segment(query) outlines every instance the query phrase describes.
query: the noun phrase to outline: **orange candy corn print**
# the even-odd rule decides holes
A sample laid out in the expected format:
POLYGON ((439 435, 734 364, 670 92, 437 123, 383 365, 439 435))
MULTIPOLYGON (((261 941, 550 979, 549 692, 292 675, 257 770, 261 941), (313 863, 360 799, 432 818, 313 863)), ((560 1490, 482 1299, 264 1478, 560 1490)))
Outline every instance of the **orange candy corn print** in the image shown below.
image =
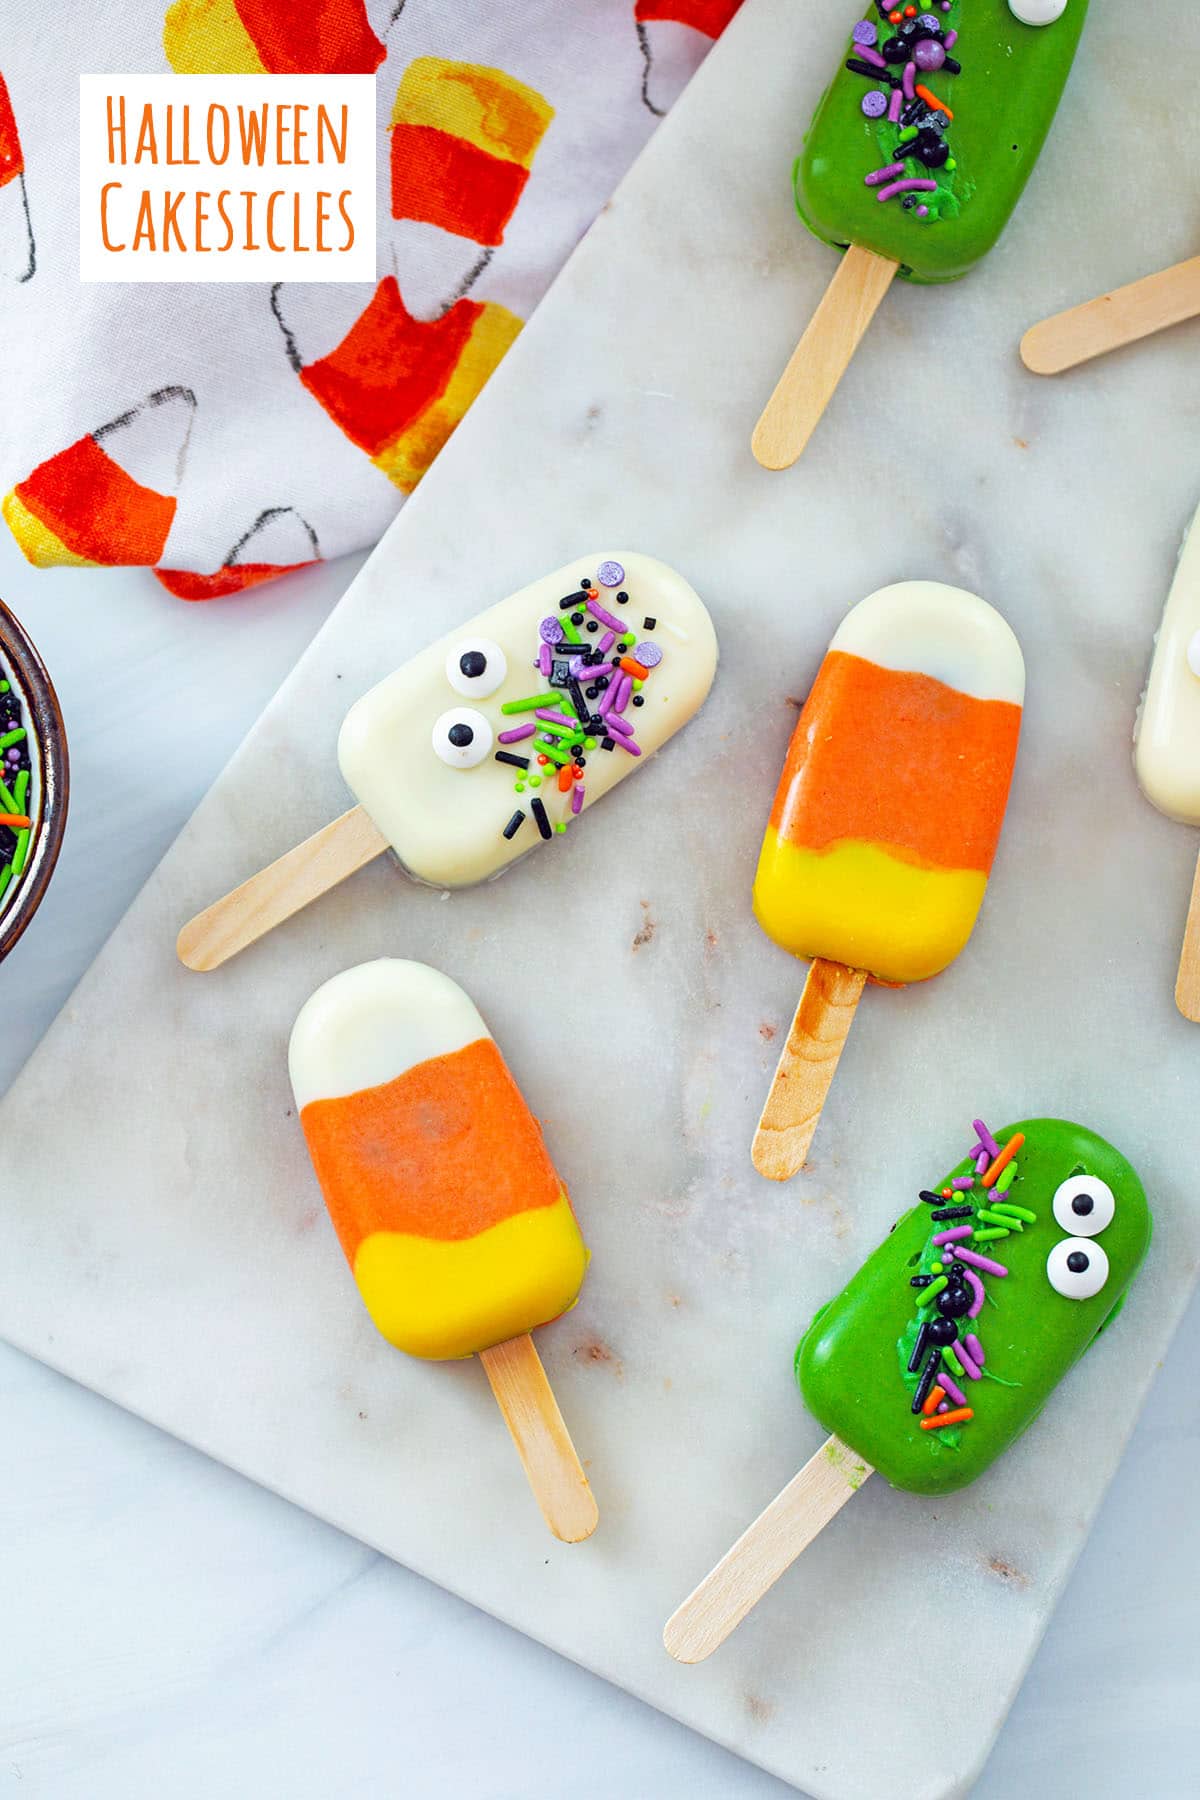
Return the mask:
MULTIPOLYGON (((373 29, 364 0, 177 0, 166 12, 163 31, 164 51, 172 69, 178 74, 216 73, 243 74, 374 73, 385 58, 385 47, 373 29)), ((387 23, 400 8, 392 6, 387 23)))
POLYGON ((174 517, 196 402, 191 390, 177 386, 154 391, 146 400, 42 463, 4 497, 0 510, 25 557, 36 566, 73 565, 152 565, 160 561, 174 517))
POLYGON ((405 493, 414 488, 518 334, 522 322, 501 306, 461 299, 443 316, 431 321, 415 320, 407 310, 394 276, 380 282, 373 297, 339 343, 321 355, 303 341, 297 309, 303 305, 303 288, 276 287, 271 300, 292 365, 301 381, 341 430, 405 493))
POLYGON ((4 78, 0 74, 0 276, 23 282, 29 280, 36 271, 36 255, 24 178, 24 161, 15 117, 4 78))
POLYGON ((645 65, 642 86, 642 99, 650 111, 660 117, 667 111, 698 66, 710 43, 721 34, 741 5, 741 0, 635 0, 634 13, 636 29, 645 65))
POLYGON ((174 596, 189 601, 201 601, 228 596, 319 561, 321 554, 315 531, 293 507, 266 508, 232 548, 221 567, 213 573, 203 574, 181 569, 155 569, 155 578, 174 596))

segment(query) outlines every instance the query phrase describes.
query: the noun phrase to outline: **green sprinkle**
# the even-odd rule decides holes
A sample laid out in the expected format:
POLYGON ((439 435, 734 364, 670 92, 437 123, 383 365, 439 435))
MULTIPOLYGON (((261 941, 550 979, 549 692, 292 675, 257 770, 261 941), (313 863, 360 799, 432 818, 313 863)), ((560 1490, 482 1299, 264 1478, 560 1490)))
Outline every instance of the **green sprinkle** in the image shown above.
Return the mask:
POLYGON ((939 1260, 932 1262, 930 1268, 930 1272, 934 1275, 938 1275, 944 1272, 944 1264, 939 1260))
POLYGON ((528 779, 529 786, 534 789, 540 788, 542 781, 541 775, 531 774, 528 779))
POLYGON ((919 1310, 923 1310, 929 1307, 940 1293, 949 1286, 948 1278, 944 1275, 935 1280, 921 1293, 918 1303, 919 1310))
POLYGON ((0 750, 4 750, 25 740, 26 732, 24 727, 17 727, 0 736, 0 750))
POLYGON ((30 775, 29 770, 20 770, 17 775, 14 787, 18 811, 24 814, 28 795, 30 775))
POLYGON ((31 830, 26 827, 18 831, 16 848, 11 866, 14 880, 22 874, 26 864, 31 837, 31 830))
POLYGON ((573 761, 573 754, 570 748, 563 747, 549 740, 539 740, 539 754, 543 754, 558 767, 565 766, 573 761))
POLYGON ((567 823, 564 821, 558 821, 555 826, 556 833, 562 834, 566 832, 567 828, 567 823))
POLYGON ((556 722, 548 721, 539 721, 539 731, 560 738, 578 739, 582 736, 577 726, 563 725, 556 722))
POLYGON ((0 899, 2 899, 13 877, 13 872, 11 864, 9 864, 0 869, 0 899))
POLYGON ((956 159, 951 157, 947 159, 947 162, 942 166, 948 171, 954 171, 957 167, 956 159))
POLYGON ((511 715, 555 705, 558 695, 551 693, 541 694, 503 703, 501 707, 501 713, 511 715))
POLYGON ((561 619, 564 636, 572 645, 582 645, 583 639, 569 616, 564 614, 561 619))
POLYGON ((636 640, 634 634, 630 633, 622 636, 619 641, 620 646, 623 651, 627 651, 634 646, 636 640))
POLYGON ((1007 1230, 1022 1233, 1024 1228, 1022 1224, 1013 1217, 998 1213, 986 1208, 981 1208, 976 1216, 988 1225, 1000 1226, 1007 1230))
POLYGON ((964 1368, 955 1353, 952 1347, 947 1346, 942 1349, 943 1357, 950 1368, 952 1374, 957 1377, 962 1378, 965 1374, 964 1368))
POLYGON ((0 681, 0 694, 4 694, 10 692, 10 683, 6 680, 0 681))
POLYGON ((1002 1172, 995 1184, 996 1190, 1002 1193, 1007 1191, 1016 1177, 1018 1170, 1017 1159, 1013 1159, 1002 1172))
POLYGON ((902 129, 898 136, 898 142, 905 143, 915 139, 918 134, 915 126, 910 126, 902 129))
POLYGON ((1004 1238, 1011 1234, 1012 1226, 1003 1228, 991 1228, 975 1232, 973 1242, 978 1243, 1004 1238))
POLYGON ((519 794, 525 792, 527 784, 524 779, 519 779, 514 785, 514 792, 519 794))
POLYGON ((640 692, 644 687, 646 682, 641 678, 634 678, 632 684, 632 692, 640 692))
POLYGON ((995 1203, 993 1210, 1003 1216, 1010 1215, 1029 1224, 1037 1224, 1037 1215, 1031 1211, 1008 1201, 995 1203))
POLYGON ((597 746, 597 739, 592 736, 586 736, 583 741, 583 747, 586 751, 590 752, 595 750, 597 746))
POLYGON ((18 805, 14 796, 0 779, 0 808, 9 813, 21 813, 22 807, 18 805))

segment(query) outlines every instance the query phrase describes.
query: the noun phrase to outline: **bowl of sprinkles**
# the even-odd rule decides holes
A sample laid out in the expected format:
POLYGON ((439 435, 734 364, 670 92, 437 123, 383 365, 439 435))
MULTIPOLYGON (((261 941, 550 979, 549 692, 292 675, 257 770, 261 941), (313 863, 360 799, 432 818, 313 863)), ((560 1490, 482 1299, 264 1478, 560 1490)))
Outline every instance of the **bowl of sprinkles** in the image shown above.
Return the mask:
POLYGON ((68 792, 68 760, 65 734, 56 693, 40 657, 13 613, 0 601, 0 960, 4 959, 24 933, 43 898, 58 857, 66 820, 68 792))

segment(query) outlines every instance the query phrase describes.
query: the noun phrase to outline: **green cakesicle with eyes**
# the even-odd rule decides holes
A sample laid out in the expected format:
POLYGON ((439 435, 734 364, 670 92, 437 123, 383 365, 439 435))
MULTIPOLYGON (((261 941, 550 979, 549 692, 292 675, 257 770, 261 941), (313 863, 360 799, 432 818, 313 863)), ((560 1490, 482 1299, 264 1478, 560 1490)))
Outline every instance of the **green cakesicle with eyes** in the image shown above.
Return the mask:
POLYGON ((796 1374, 805 1403, 821 1424, 899 1489, 934 1495, 962 1488, 981 1474, 1036 1418, 1053 1390, 1118 1310, 1151 1242, 1151 1214, 1137 1173, 1118 1151, 1089 1129, 1055 1119, 1032 1119, 1009 1127, 991 1140, 1003 1149, 1018 1134, 1025 1139, 1011 1159, 1018 1173, 990 1199, 970 1154, 903 1217, 836 1298, 817 1313, 796 1350, 796 1374), (941 1385, 948 1414, 926 1413, 921 1404, 932 1387, 941 1385), (935 1246, 934 1237, 968 1228, 972 1233, 935 1246), (962 1397, 973 1416, 954 1422, 962 1397), (936 1213, 963 1209, 968 1216, 938 1219, 936 1213), (971 1188, 952 1188, 954 1178, 974 1178, 971 1188))
POLYGON ((921 283, 960 278, 995 245, 1021 194, 1045 140, 1070 71, 1086 15, 1085 0, 953 0, 947 10, 936 0, 930 6, 885 9, 868 2, 836 74, 816 110, 794 170, 796 207, 812 233, 838 248, 853 244, 899 264, 902 276, 921 283))

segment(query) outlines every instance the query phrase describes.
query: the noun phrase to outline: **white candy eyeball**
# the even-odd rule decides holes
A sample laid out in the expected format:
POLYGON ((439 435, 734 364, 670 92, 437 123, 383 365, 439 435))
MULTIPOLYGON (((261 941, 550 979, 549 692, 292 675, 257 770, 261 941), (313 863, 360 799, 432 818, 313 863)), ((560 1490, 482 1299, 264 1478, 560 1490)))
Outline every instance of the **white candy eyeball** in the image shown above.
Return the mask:
POLYGON ((1066 10, 1068 0, 1008 0, 1009 9, 1018 20, 1030 26, 1039 27, 1055 22, 1066 10))
POLYGON ((453 646, 447 656, 445 665, 447 680, 456 692, 467 697, 485 698, 495 692, 507 677, 507 663, 505 654, 498 644, 485 638, 464 640, 453 646))
POLYGON ((1060 1227, 1076 1236, 1093 1237, 1106 1229, 1114 1217, 1115 1201, 1111 1190, 1106 1183, 1096 1177, 1080 1174, 1070 1178, 1059 1186, 1053 1198, 1054 1216, 1060 1227))
POLYGON ((1106 1252, 1098 1242, 1084 1238, 1070 1237, 1062 1240, 1052 1248, 1047 1259, 1047 1275, 1053 1288, 1067 1299, 1089 1300, 1102 1290, 1108 1278, 1109 1264, 1106 1252))
POLYGON ((487 757, 493 747, 493 731, 486 718, 480 712, 462 706, 445 712, 435 721, 432 733, 432 744, 440 759, 449 766, 459 768, 473 768, 487 757))

